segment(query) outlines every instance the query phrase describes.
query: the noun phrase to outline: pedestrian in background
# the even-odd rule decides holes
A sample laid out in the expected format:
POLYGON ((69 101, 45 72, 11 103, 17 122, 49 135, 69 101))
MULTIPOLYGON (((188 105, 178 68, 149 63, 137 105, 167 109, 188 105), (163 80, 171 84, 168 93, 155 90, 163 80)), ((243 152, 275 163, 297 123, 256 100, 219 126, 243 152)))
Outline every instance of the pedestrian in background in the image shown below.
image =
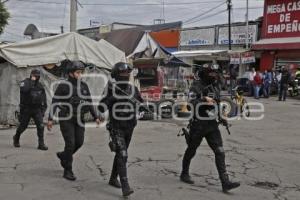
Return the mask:
POLYGON ((252 72, 251 70, 248 75, 249 83, 248 88, 249 86, 249 92, 250 96, 253 96, 254 94, 254 87, 255 83, 254 82, 254 78, 256 74, 255 68, 252 68, 252 72))
POLYGON ((260 95, 260 90, 262 86, 263 81, 262 80, 262 75, 261 77, 260 73, 257 72, 255 76, 254 77, 254 95, 255 99, 259 99, 260 95))
POLYGON ((272 81, 272 75, 270 70, 265 70, 264 74, 263 75, 263 94, 265 98, 269 98, 270 93, 270 89, 272 81))
POLYGON ((282 100, 285 101, 286 99, 286 95, 288 87, 288 85, 291 79, 291 74, 288 70, 287 67, 282 67, 281 79, 279 87, 279 99, 277 100, 282 101, 282 100))
POLYGON ((282 73, 281 74, 281 69, 277 71, 276 72, 276 76, 275 77, 277 78, 275 78, 277 85, 277 93, 279 96, 280 90, 280 85, 282 73))
POLYGON ((236 87, 238 74, 238 69, 236 65, 230 65, 229 70, 230 74, 229 72, 230 78, 230 87, 229 91, 230 90, 229 94, 234 95, 234 93, 232 89, 236 87))

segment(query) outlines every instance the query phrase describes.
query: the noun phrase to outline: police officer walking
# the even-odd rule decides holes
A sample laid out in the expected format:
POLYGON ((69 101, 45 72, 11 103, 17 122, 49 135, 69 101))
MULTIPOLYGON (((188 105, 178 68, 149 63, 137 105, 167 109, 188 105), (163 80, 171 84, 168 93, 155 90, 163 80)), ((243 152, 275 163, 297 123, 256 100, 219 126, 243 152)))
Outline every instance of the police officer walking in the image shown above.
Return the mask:
POLYGON ((143 100, 137 88, 129 84, 129 79, 132 68, 128 63, 120 62, 115 64, 110 75, 118 82, 114 83, 109 82, 107 85, 106 96, 104 96, 100 102, 99 107, 100 112, 103 113, 108 109, 109 113, 109 120, 107 127, 110 133, 111 141, 109 145, 111 149, 115 154, 109 184, 110 185, 117 188, 122 188, 123 196, 128 196, 134 192, 130 187, 128 182, 127 173, 127 162, 128 154, 127 150, 129 146, 134 129, 137 123, 136 114, 138 104, 142 102, 143 100), (119 175, 120 181, 119 183, 118 177, 119 175))
POLYGON ((196 73, 197 80, 194 81, 190 89, 191 95, 191 99, 190 103, 194 106, 194 115, 189 125, 189 131, 186 138, 188 145, 183 158, 182 165, 182 170, 180 178, 184 183, 193 184, 194 182, 189 174, 190 163, 202 141, 204 137, 205 138, 209 146, 213 151, 215 155, 215 162, 217 169, 222 185, 223 192, 226 192, 232 189, 239 187, 241 183, 235 182, 231 182, 228 176, 225 163, 225 156, 222 139, 220 131, 218 127, 218 122, 215 116, 216 101, 215 97, 219 97, 218 76, 218 72, 211 66, 208 65, 198 70, 196 73))
POLYGON ((59 119, 60 129, 65 142, 64 152, 57 152, 57 156, 60 160, 61 165, 64 169, 63 177, 68 180, 73 181, 77 179, 72 170, 73 156, 80 148, 83 144, 84 140, 84 134, 85 130, 84 123, 84 114, 90 112, 97 124, 100 124, 100 119, 91 103, 92 101, 89 89, 87 84, 80 80, 85 67, 84 63, 80 61, 73 61, 70 66, 68 66, 68 77, 67 81, 63 82, 58 85, 53 97, 47 125, 48 130, 51 131, 53 124, 53 117, 58 107, 60 110, 58 115, 59 119))
POLYGON ((30 77, 21 82, 20 87, 20 114, 19 119, 20 123, 13 138, 13 143, 16 148, 20 147, 20 136, 27 128, 31 118, 33 118, 35 124, 37 128, 38 144, 38 150, 48 150, 48 148, 44 142, 44 128, 43 117, 45 112, 47 108, 46 95, 45 91, 42 85, 39 81, 40 77, 40 70, 34 68, 31 72, 30 77))

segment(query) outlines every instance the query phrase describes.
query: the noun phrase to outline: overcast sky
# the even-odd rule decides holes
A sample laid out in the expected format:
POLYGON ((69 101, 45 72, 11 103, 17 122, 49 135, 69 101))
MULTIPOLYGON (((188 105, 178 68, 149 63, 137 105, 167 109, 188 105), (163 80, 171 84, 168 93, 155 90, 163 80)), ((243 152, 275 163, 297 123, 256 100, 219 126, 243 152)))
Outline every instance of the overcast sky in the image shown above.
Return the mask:
MULTIPOLYGON (((165 18, 166 22, 181 21, 185 22, 183 27, 188 27, 210 25, 225 23, 227 22, 227 16, 225 0, 164 0, 165 5, 162 4, 163 0, 146 0, 142 1, 138 0, 78 0, 83 5, 78 7, 78 28, 86 28, 90 26, 90 20, 99 21, 100 23, 107 24, 114 22, 119 22, 141 24, 153 24, 153 19, 161 18, 165 18)), ((24 39, 23 32, 27 25, 31 23, 35 24, 41 31, 60 32, 60 27, 62 24, 65 28, 65 32, 69 30, 69 14, 70 0, 9 0, 5 4, 11 15, 9 21, 9 25, 5 28, 5 33, 0 36, 0 40, 18 41, 24 39)), ((233 12, 232 16, 234 22, 238 22, 245 21, 246 5, 246 0, 232 0, 233 4, 233 12)), ((253 20, 263 15, 263 0, 249 0, 249 19, 253 20)))

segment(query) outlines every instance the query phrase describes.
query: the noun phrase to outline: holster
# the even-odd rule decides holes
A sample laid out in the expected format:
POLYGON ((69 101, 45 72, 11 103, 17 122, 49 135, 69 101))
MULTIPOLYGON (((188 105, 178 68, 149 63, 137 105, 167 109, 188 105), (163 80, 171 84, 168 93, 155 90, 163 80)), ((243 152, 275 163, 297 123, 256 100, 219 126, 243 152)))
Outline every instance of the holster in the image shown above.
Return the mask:
POLYGON ((111 139, 109 143, 109 147, 111 151, 112 152, 116 152, 117 148, 116 144, 115 144, 111 139))
POLYGON ((186 128, 182 128, 183 136, 184 134, 187 145, 189 145, 190 141, 190 134, 188 129, 186 128))
POLYGON ((106 129, 108 130, 110 135, 110 139, 109 144, 108 144, 111 151, 112 152, 116 152, 117 148, 117 144, 116 143, 113 139, 114 136, 112 135, 115 134, 112 128, 111 123, 107 123, 106 125, 106 129))

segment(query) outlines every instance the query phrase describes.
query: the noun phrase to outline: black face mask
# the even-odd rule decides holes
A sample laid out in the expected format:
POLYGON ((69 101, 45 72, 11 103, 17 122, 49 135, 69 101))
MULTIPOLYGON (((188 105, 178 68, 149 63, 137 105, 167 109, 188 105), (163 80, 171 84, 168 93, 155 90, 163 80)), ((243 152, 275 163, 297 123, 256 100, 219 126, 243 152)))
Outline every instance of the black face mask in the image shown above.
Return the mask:
POLYGON ((77 79, 69 75, 68 78, 68 79, 72 84, 76 85, 78 81, 77 79))
POLYGON ((35 75, 36 79, 35 81, 31 80, 32 76, 31 74, 30 76, 30 80, 35 84, 37 84, 39 82, 40 78, 40 76, 36 76, 35 75))
POLYGON ((128 82, 130 78, 130 76, 120 76, 116 77, 116 80, 119 81, 123 81, 126 82, 124 81, 128 82))

